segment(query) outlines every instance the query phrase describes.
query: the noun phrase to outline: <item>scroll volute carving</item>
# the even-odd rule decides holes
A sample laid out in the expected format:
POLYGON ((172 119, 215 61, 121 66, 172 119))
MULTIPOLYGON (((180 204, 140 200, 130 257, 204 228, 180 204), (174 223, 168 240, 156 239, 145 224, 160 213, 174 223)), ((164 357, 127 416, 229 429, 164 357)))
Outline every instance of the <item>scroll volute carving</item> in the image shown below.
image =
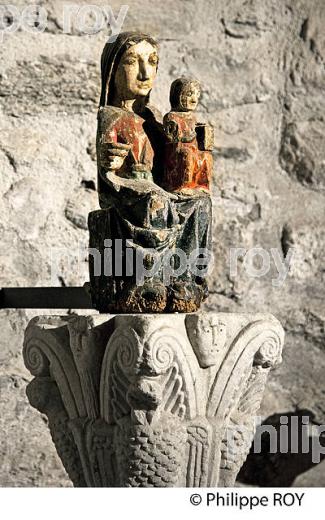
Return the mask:
POLYGON ((167 316, 135 315, 121 315, 100 324, 83 317, 63 318, 55 323, 34 320, 27 329, 24 350, 25 362, 37 378, 28 386, 32 404, 48 415, 50 428, 60 456, 75 485, 81 485, 82 479, 90 486, 199 486, 232 485, 249 449, 250 441, 234 443, 234 451, 229 453, 227 439, 233 428, 245 425, 252 436, 254 431, 254 418, 260 403, 269 371, 281 358, 283 330, 275 318, 260 315, 252 322, 252 316, 210 313, 195 315, 171 315, 167 316), (41 401, 34 398, 39 384, 48 396, 41 401), (72 469, 77 456, 81 470, 78 478, 72 469))

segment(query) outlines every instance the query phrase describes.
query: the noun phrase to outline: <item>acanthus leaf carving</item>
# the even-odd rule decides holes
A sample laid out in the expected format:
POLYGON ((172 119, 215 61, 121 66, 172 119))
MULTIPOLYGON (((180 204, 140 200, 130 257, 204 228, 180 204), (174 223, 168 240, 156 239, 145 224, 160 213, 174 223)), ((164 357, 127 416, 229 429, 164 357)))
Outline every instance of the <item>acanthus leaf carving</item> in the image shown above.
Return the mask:
POLYGON ((61 398, 55 402, 44 395, 40 401, 30 389, 29 397, 32 404, 50 417, 52 436, 65 466, 72 476, 71 461, 78 457, 81 477, 71 477, 75 485, 100 486, 199 486, 232 485, 249 449, 254 431, 254 417, 258 410, 270 368, 280 362, 283 339, 283 331, 279 323, 271 316, 234 315, 222 313, 208 313, 196 317, 185 315, 120 315, 98 325, 95 320, 77 316, 53 320, 33 320, 26 332, 24 351, 26 365, 36 377, 35 382, 49 381, 61 398), (209 334, 213 338, 208 349, 208 357, 202 357, 199 351, 209 334), (64 424, 67 432, 62 431, 62 420, 56 423, 55 415, 65 417, 64 424), (190 326, 198 326, 197 335, 190 331, 190 326), (208 326, 217 328, 215 332, 207 333, 208 326))

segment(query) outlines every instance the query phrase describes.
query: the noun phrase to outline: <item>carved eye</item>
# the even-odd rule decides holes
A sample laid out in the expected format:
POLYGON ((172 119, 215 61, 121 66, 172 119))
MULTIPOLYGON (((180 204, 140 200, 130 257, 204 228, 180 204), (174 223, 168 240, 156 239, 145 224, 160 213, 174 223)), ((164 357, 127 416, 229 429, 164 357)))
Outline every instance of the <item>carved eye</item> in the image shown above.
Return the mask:
POLYGON ((130 58, 126 58, 124 61, 124 64, 131 65, 135 64, 136 63, 136 59, 132 57, 128 57, 130 58))
POLYGON ((156 55, 152 55, 151 57, 150 55, 149 62, 152 65, 157 65, 158 63, 158 56, 156 55))

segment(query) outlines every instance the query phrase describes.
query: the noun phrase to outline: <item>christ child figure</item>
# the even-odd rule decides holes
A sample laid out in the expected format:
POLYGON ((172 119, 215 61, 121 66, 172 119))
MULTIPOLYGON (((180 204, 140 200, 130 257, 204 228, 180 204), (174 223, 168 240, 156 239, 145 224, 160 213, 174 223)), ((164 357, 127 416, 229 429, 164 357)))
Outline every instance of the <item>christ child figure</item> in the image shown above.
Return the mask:
POLYGON ((165 115, 163 121, 166 139, 165 163, 163 184, 165 189, 169 191, 175 191, 189 194, 198 189, 208 192, 212 173, 213 128, 209 125, 197 123, 195 113, 201 92, 200 82, 190 78, 179 78, 172 83, 170 93, 171 111, 165 115))

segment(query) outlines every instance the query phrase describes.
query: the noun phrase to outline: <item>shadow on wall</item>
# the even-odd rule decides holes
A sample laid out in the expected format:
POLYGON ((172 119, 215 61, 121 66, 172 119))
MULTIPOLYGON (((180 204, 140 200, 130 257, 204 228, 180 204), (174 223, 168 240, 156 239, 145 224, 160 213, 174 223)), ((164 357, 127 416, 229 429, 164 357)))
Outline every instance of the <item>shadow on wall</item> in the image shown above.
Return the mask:
POLYGON ((254 442, 256 447, 257 436, 261 439, 259 453, 254 453, 254 444, 236 480, 243 484, 262 487, 291 487, 299 475, 316 466, 325 458, 325 438, 324 434, 317 435, 317 426, 314 422, 314 414, 307 410, 300 410, 293 413, 281 413, 270 416, 261 424, 261 429, 272 426, 274 430, 270 429, 273 433, 264 430, 262 434, 257 433, 254 442), (270 453, 271 445, 276 446, 275 453, 270 453), (284 425, 284 418, 288 418, 287 425, 284 425), (288 448, 286 448, 286 438, 288 442, 288 448))

